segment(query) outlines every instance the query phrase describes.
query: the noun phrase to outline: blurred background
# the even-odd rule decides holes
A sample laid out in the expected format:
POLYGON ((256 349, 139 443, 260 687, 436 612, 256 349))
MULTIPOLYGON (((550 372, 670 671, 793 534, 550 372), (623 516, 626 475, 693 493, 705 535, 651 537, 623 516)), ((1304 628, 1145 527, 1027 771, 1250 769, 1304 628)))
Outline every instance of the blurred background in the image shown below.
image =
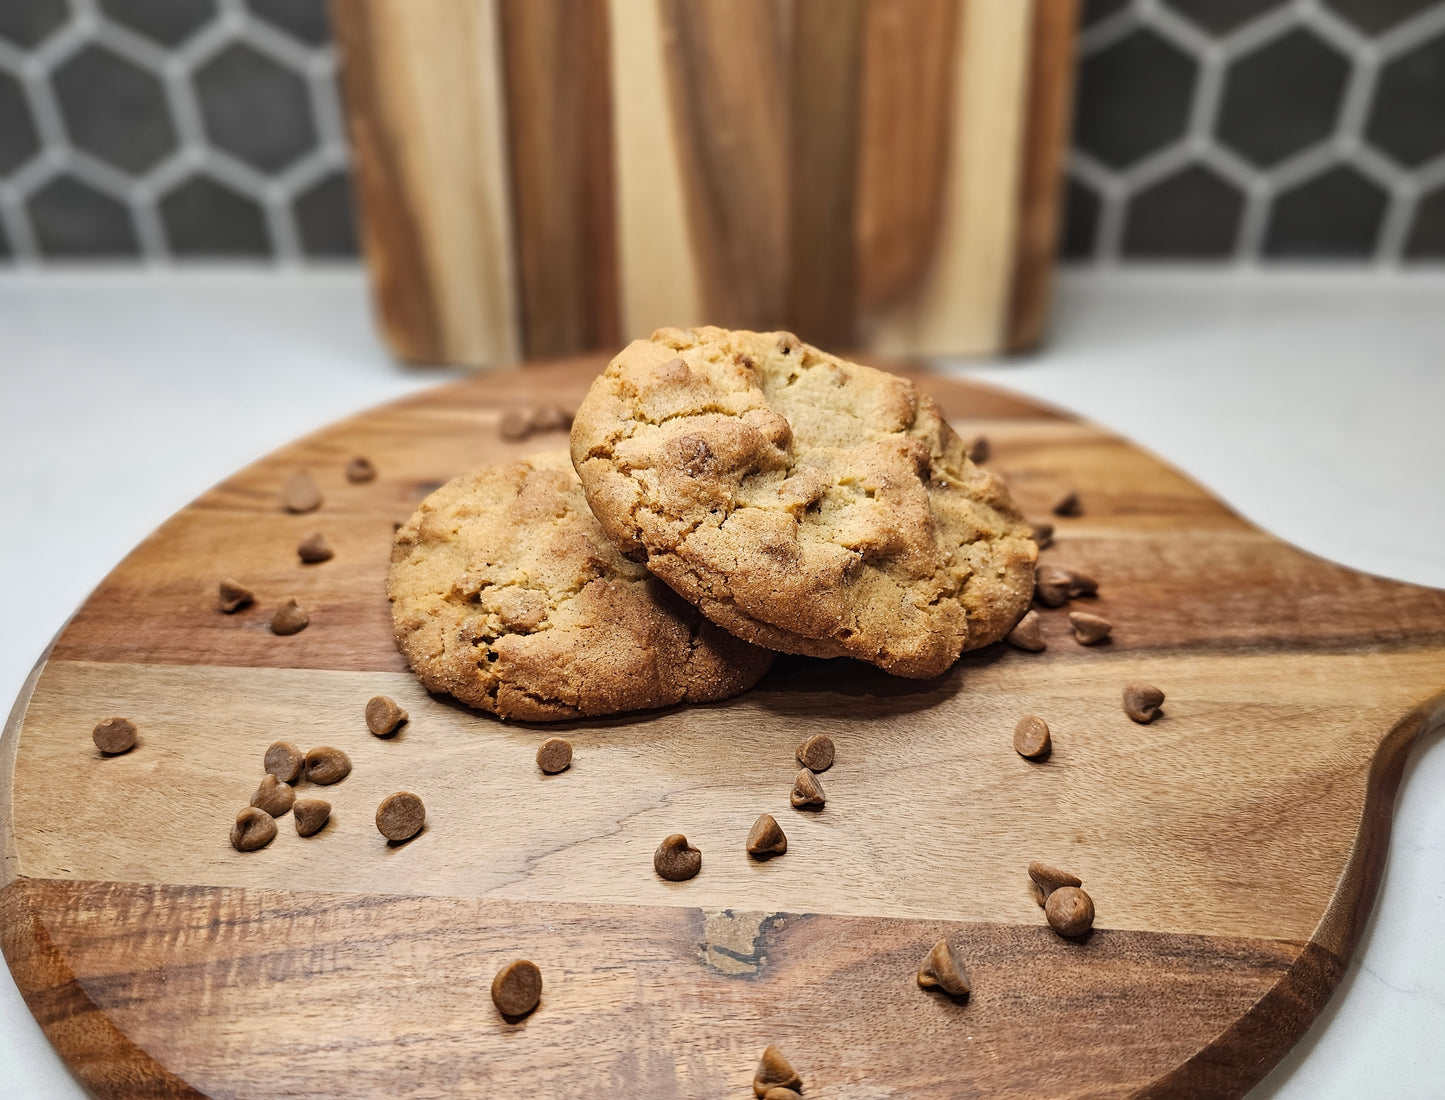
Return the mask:
MULTIPOLYGON (((1070 265, 1169 260, 1243 264, 1312 260, 1391 266, 1445 261, 1445 3, 1433 0, 1086 0, 1079 33, 1077 106, 1068 155, 1063 256, 1070 265)), ((358 238, 335 50, 324 0, 8 0, 0 6, 0 259, 22 265, 93 260, 156 263, 212 259, 290 264, 331 263, 358 255, 358 238)))

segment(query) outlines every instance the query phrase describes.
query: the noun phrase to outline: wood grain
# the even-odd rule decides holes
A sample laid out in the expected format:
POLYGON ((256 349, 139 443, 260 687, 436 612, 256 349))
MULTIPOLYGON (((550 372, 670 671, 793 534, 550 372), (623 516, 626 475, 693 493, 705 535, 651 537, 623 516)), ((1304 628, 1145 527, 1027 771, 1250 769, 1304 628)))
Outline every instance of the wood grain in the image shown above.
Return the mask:
POLYGON ((1089 606, 1115 623, 1114 642, 1088 650, 1071 641, 1063 611, 1042 611, 1048 650, 975 653, 938 681, 908 683, 853 663, 784 658, 752 693, 725 703, 560 727, 577 750, 571 771, 544 778, 532 754, 558 728, 503 723, 423 693, 393 651, 382 584, 392 526, 435 484, 472 464, 562 444, 561 434, 504 444, 496 432, 500 410, 545 399, 574 402, 603 363, 593 358, 494 374, 377 409, 286 447, 211 490, 135 550, 76 614, 22 695, 0 747, 0 940, 23 992, 48 1035, 97 1096, 354 1096, 357 1072, 386 1096, 476 1093, 742 1095, 762 1045, 781 1043, 816 1096, 1238 1096, 1269 1069, 1320 1010, 1352 954, 1376 893, 1399 775, 1411 744, 1445 720, 1445 593, 1366 577, 1305 555, 1252 528, 1183 477, 1118 438, 986 388, 914 372, 964 434, 988 433, 997 469, 1030 514, 1042 517, 1062 486, 1079 490, 1085 513, 1063 520, 1043 560, 1089 570, 1101 583, 1089 606), (260 780, 263 749, 277 738, 343 747, 356 766, 344 783, 317 791, 334 804, 332 824, 303 840, 286 817, 272 846, 243 856, 226 843, 229 822, 260 780), (1063 942, 1045 928, 1022 869, 1038 857, 1079 872, 1098 904, 1098 930, 1084 943, 1063 942), (520 955, 540 963, 547 985, 540 1011, 515 1027, 495 1017, 484 989, 498 965, 520 955), (966 1006, 920 993, 911 980, 918 960, 941 934, 958 936, 976 991, 966 1006), (789 808, 794 746, 817 731, 839 744, 822 813, 789 808), (398 788, 422 795, 430 823, 413 842, 389 847, 371 825, 376 803, 398 788), (701 875, 667 884, 650 872, 651 849, 679 830, 705 853, 701 875), (1042 766, 1012 752, 1011 726, 1026 711, 1050 721, 1056 750, 1042 766), (1141 727, 1121 713, 1121 685, 1140 678, 1166 690, 1165 716, 1141 727), (790 836, 786 856, 757 864, 742 851, 748 826, 767 810, 790 836), (297 517, 279 509, 279 489, 297 468, 311 468, 326 498, 319 512, 297 517), (89 729, 111 713, 135 719, 142 741, 130 754, 100 758, 89 729), (412 718, 391 741, 367 733, 362 708, 378 692, 394 696, 412 718), (292 593, 312 610, 312 626, 286 639, 264 629, 265 608, 292 593), (227 572, 253 585, 261 606, 227 617, 214 608, 214 584, 227 572), (321 529, 338 553, 319 567, 299 564, 295 542, 321 529), (366 453, 381 473, 364 486, 344 481, 344 463, 366 453))
POLYGON ((853 346, 875 339, 890 351, 987 352, 1022 346, 1042 331, 1067 121, 1075 0, 480 0, 331 0, 343 58, 363 225, 385 334, 403 358, 486 364, 607 347, 665 325, 712 323, 759 329, 790 328, 822 345, 853 346))
POLYGON ((524 355, 546 358, 588 348, 616 346, 619 342, 608 38, 605 0, 502 0, 499 6, 502 70, 506 100, 510 191, 524 355))
MULTIPOLYGON (((746 1095, 761 1046, 778 1043, 816 1096, 1074 1097, 1129 1094, 1210 1038, 1288 975, 1301 950, 1289 943, 1102 931, 1081 946, 1061 940, 1046 928, 701 909, 557 905, 542 910, 518 902, 117 884, 16 882, 6 888, 8 910, 24 905, 47 914, 48 933, 66 959, 85 973, 88 998, 150 1057, 210 1096, 343 1097, 356 1095, 356 1070, 363 1065, 369 1094, 401 1097, 492 1094, 735 1097, 746 1095), (519 944, 543 971, 543 1000, 536 1014, 513 1026, 497 1016, 484 991, 494 971, 519 953, 519 944), (964 943, 975 991, 966 1006, 918 991, 912 973, 933 943, 946 934, 964 943), (1081 1073, 1073 1051, 1091 1051, 1087 1075, 1081 1073), (293 940, 306 950, 279 950, 293 940)), ((53 1018, 62 1021, 69 1004, 56 1003, 53 1018)))
POLYGON ((1051 261, 1057 250, 1062 214, 1059 198, 1071 119, 1073 94, 1072 61, 1079 14, 1078 0, 1041 0, 1035 7, 1029 62, 1026 126, 1021 164, 1021 180, 1006 347, 1013 352, 1028 349, 1041 342, 1046 328, 1054 266, 1051 261))

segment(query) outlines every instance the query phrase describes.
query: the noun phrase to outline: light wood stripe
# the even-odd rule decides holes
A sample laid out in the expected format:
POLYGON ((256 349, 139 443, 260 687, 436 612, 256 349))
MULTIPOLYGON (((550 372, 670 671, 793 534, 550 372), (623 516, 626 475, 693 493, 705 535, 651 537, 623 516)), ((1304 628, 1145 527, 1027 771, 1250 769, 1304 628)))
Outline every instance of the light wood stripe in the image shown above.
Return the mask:
POLYGON ((616 131, 617 230, 621 288, 621 341, 646 337, 659 326, 694 326, 708 321, 687 220, 682 168, 674 139, 658 0, 609 0, 613 114, 616 131))
POLYGON ((935 263, 913 298, 870 322, 874 344, 883 351, 931 354, 989 352, 1001 346, 1010 291, 1024 120, 1024 103, 1033 3, 1022 0, 960 0, 962 11, 955 50, 952 135, 935 263))
POLYGON ((532 757, 553 729, 505 724, 429 697, 409 674, 51 662, 35 690, 18 747, 13 785, 18 855, 11 873, 32 877, 415 894, 723 908, 739 905, 837 914, 1039 923, 1024 867, 1040 857, 1080 873, 1097 902, 1101 927, 1307 940, 1330 899, 1360 826, 1370 760, 1352 749, 1364 728, 1382 737, 1439 667, 1439 653, 1269 657, 1270 677, 1240 680, 1238 656, 1102 656, 1059 639, 1047 660, 1011 651, 964 663, 959 684, 897 686, 897 694, 852 697, 840 723, 835 677, 783 677, 733 702, 562 728, 577 752, 570 772, 544 778, 532 757), (231 820, 259 783, 263 750, 275 739, 339 746, 353 758, 354 773, 336 787, 304 789, 333 802, 333 824, 315 839, 297 838, 287 816, 277 841, 262 853, 238 854, 226 842, 231 820), (821 731, 838 741, 838 763, 822 777, 830 800, 820 815, 789 808, 795 744, 821 731), (377 803, 399 788, 420 793, 429 808, 427 832, 403 848, 389 848, 371 822, 377 803), (704 873, 686 884, 665 883, 652 872, 651 854, 662 837, 679 830, 704 851, 704 873), (1168 717, 1146 728, 1127 720, 1118 702, 1121 684, 1145 678, 1168 687, 1168 717), (100 759, 89 739, 96 720, 125 713, 142 728, 142 745, 120 758, 100 759), (1048 717, 1056 749, 1043 767, 1012 752, 1012 724, 1027 711, 1048 717), (786 857, 758 864, 742 852, 748 826, 761 811, 777 816, 791 841, 786 857), (412 716, 395 741, 372 738, 361 719, 367 698, 391 694, 412 716))

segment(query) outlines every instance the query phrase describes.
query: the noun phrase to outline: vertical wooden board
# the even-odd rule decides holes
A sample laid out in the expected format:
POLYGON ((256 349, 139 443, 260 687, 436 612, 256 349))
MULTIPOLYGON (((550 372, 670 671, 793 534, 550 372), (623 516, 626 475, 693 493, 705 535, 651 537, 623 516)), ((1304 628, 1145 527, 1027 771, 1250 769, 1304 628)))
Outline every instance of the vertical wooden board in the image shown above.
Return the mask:
POLYGON ((688 223, 681 162, 669 113, 668 87, 658 0, 609 0, 609 16, 613 113, 615 132, 617 220, 622 342, 647 336, 659 326, 694 326, 708 321, 688 223))
POLYGON ((614 348, 618 341, 618 324, 608 32, 606 0, 501 0, 499 9, 515 253, 522 336, 526 356, 555 357, 582 349, 614 348))
POLYGON ((864 18, 860 100, 857 201, 854 230, 856 241, 856 304, 862 313, 886 307, 914 289, 935 256, 942 205, 945 166, 952 130, 949 94, 954 76, 957 0, 870 0, 864 18))
POLYGON ((791 96, 792 132, 790 195, 791 222, 791 288, 788 311, 792 327, 805 339, 820 345, 851 345, 854 341, 854 245, 853 232, 858 144, 859 73, 863 47, 862 36, 866 0, 795 0, 791 96))
POLYGON ((1013 257, 1014 267, 1006 342, 1007 350, 1020 351, 1039 343, 1045 329, 1062 212, 1060 198, 1073 99, 1073 52, 1079 14, 1077 0, 1037 0, 1029 59, 1026 132, 1024 137, 1017 231, 1013 257))
POLYGON ((364 240, 384 334, 392 351, 404 359, 488 364, 513 361, 518 357, 510 224, 496 0, 410 0, 404 5, 384 0, 333 0, 332 15, 342 53, 351 139, 356 161, 364 240))
POLYGON ((788 0, 660 0, 672 130, 682 172, 691 243, 709 323, 766 330, 785 324, 789 263, 787 232, 789 181, 792 170, 787 93, 791 70, 785 14, 788 0))
POLYGON ((864 320, 866 341, 881 350, 928 354, 993 352, 1002 346, 1011 281, 1028 51, 1034 4, 1023 0, 960 0, 960 17, 956 37, 951 113, 955 119, 949 151, 937 259, 915 294, 894 309, 864 320))

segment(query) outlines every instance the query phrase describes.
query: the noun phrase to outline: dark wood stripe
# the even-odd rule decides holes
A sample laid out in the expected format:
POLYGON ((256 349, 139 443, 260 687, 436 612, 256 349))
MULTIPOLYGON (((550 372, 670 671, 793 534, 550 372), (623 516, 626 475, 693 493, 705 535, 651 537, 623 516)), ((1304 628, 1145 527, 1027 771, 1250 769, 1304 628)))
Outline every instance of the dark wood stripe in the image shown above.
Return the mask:
POLYGON ((847 347, 855 343, 855 206, 858 166, 860 80, 866 0, 795 0, 792 45, 792 125, 790 197, 792 265, 788 308, 794 330, 806 340, 825 347, 847 347))
POLYGON ((784 325, 789 275, 788 207, 789 179, 799 166, 789 147, 787 29, 780 0, 665 0, 660 4, 674 143, 678 151, 689 227, 707 323, 766 330, 784 325))
POLYGON ((195 1098, 202 1095, 157 1062, 118 1028, 106 1011, 98 1007, 83 987, 72 960, 54 946, 45 919, 60 896, 45 886, 21 878, 0 889, 0 948, 26 1003, 54 1047, 90 1093, 97 1096, 147 1100, 195 1098))
POLYGON ((590 349, 615 349, 620 339, 607 0, 500 0, 498 7, 503 60, 514 251, 524 350, 528 357, 548 357, 590 349))
MULTIPOLYGON (((355 1095, 358 1072, 376 1095, 440 1094, 623 1095, 718 1097, 744 1094, 762 1046, 779 1043, 814 1093, 834 1096, 850 1083, 867 1082, 913 1097, 1130 1095, 1184 1062, 1184 1084, 1207 1087, 1205 1053, 1238 1017, 1295 977, 1301 946, 1272 940, 1101 930, 1081 944, 1062 940, 1045 927, 782 913, 710 913, 689 909, 30 880, 13 883, 2 892, 8 914, 27 904, 38 919, 6 924, 11 965, 36 943, 49 943, 45 967, 16 966, 20 987, 64 1057, 85 1062, 98 1096, 191 1095, 128 1087, 136 1047, 209 1094, 327 1097, 355 1095), (498 1018, 485 991, 496 968, 516 956, 529 957, 543 969, 543 1001, 535 1014, 516 1026, 498 1018), (913 973, 932 944, 947 934, 959 944, 974 983, 966 1005, 918 990, 913 973), (94 1027, 120 1021, 132 1048, 90 1044, 94 1027)), ((1294 1037, 1286 1024, 1263 1057, 1276 1059, 1294 1037)), ((1318 970, 1324 992, 1339 975, 1318 970)))
POLYGON ((376 12, 386 7, 386 0, 332 0, 330 14, 340 61, 340 75, 347 102, 347 125, 358 210, 357 224, 368 265, 372 297, 383 339, 393 354, 407 361, 435 363, 449 358, 446 333, 442 332, 422 239, 411 212, 425 197, 410 192, 401 160, 407 143, 391 130, 397 97, 384 86, 385 44, 379 38, 376 12))
POLYGON ((859 176, 856 213, 856 304, 861 313, 887 307, 916 289, 937 251, 944 187, 954 127, 952 110, 957 21, 962 14, 957 0, 870 0, 864 18, 864 40, 861 79, 859 176))
POLYGON ((1007 349, 1018 352, 1038 344, 1047 324, 1060 227, 1063 174, 1072 106, 1074 67, 1072 63, 1078 18, 1078 0, 1034 0, 1026 111, 1013 274, 1005 342, 1007 349))

